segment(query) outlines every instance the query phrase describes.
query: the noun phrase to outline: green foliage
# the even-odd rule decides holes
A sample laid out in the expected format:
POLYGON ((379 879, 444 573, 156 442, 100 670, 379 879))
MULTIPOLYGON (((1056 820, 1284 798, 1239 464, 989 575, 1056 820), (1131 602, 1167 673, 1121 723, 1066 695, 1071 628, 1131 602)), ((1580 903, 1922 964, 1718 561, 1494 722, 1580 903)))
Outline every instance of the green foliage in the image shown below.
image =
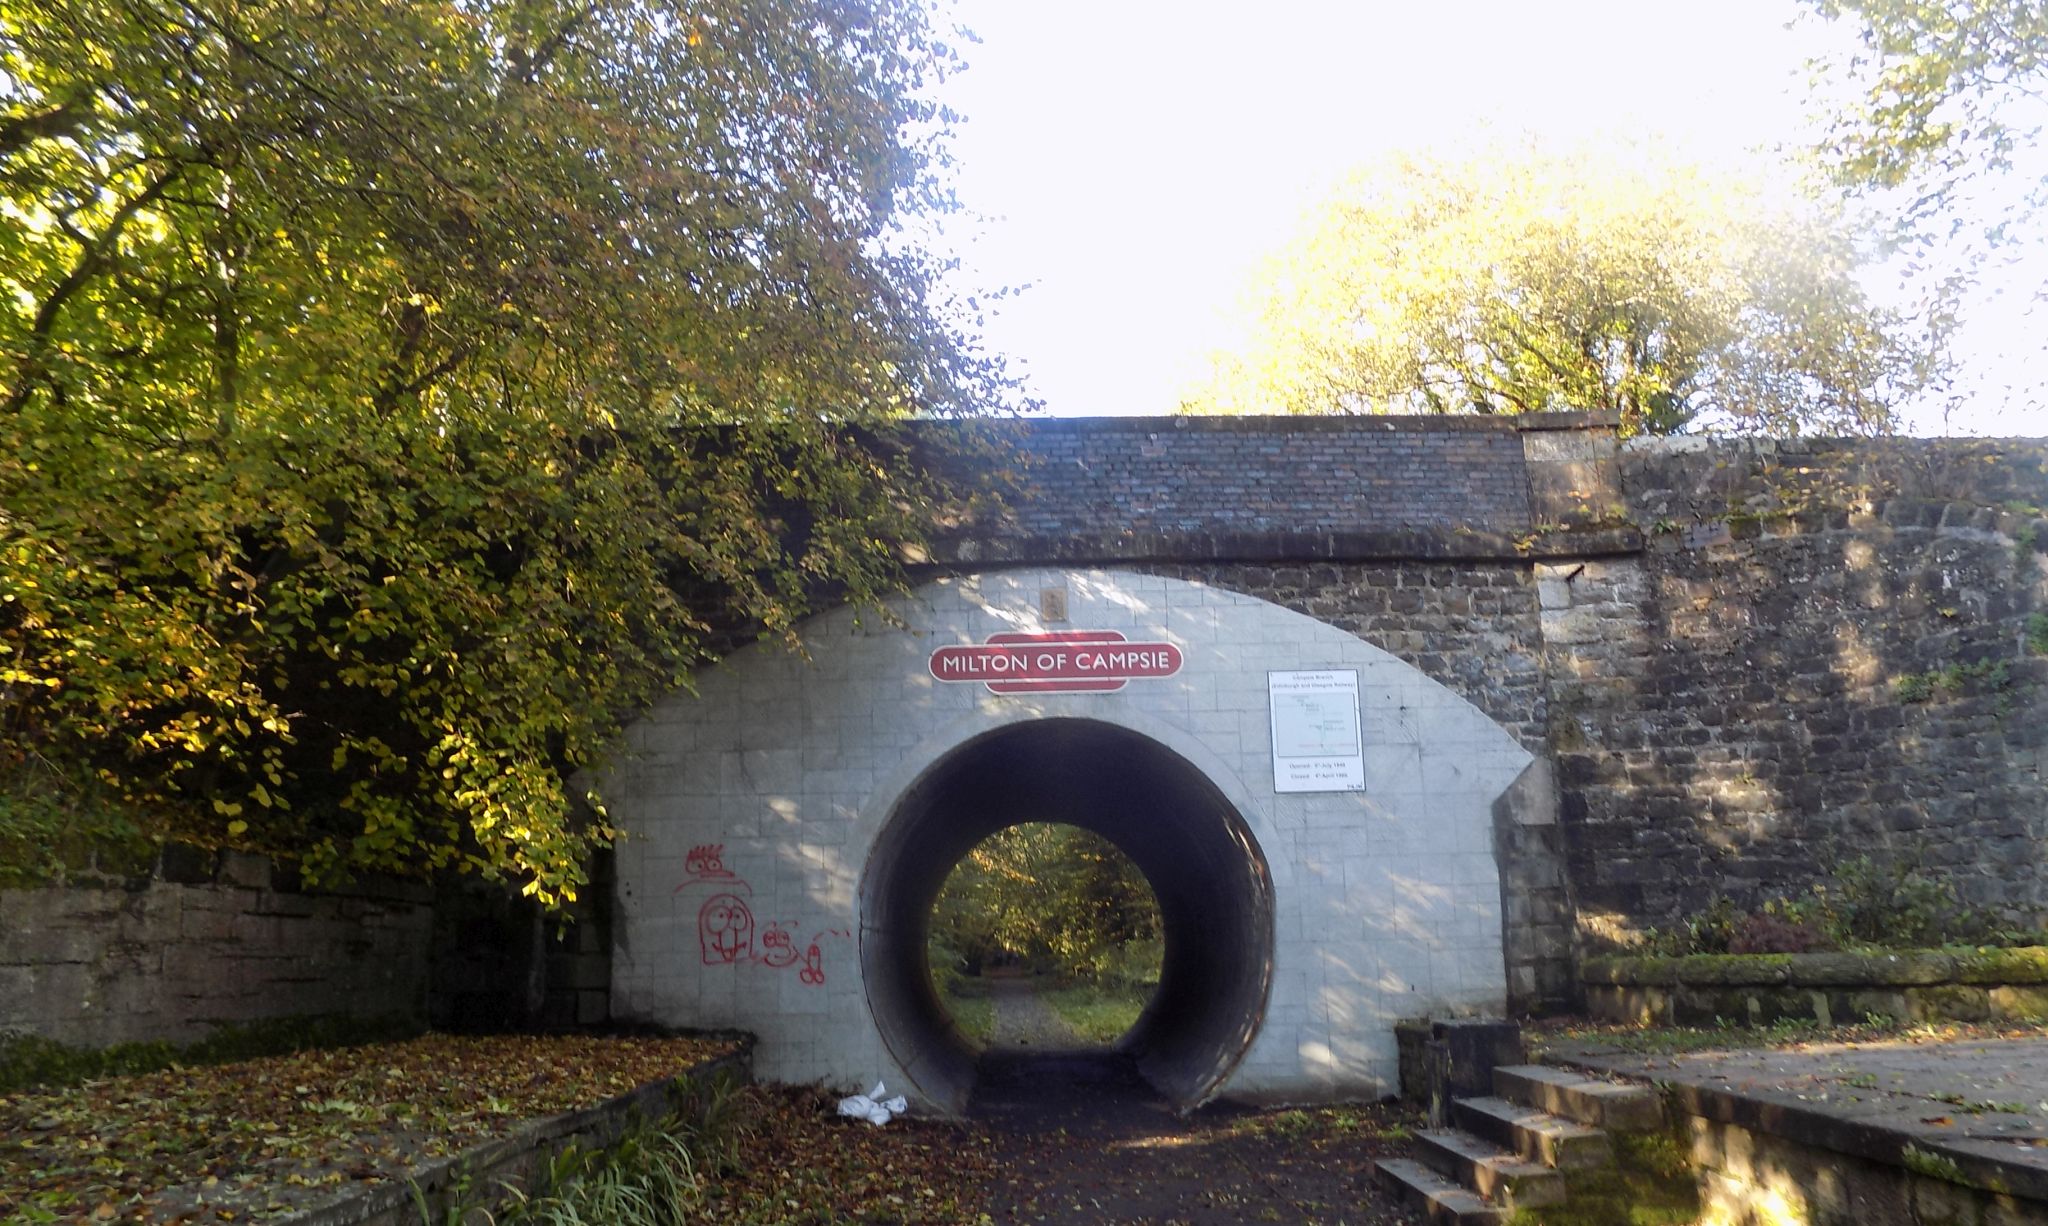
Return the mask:
POLYGON ((954 967, 973 973, 1001 961, 1017 962, 1064 976, 1100 980, 1133 975, 1147 958, 1155 978, 1161 929, 1157 906, 1149 887, 1128 857, 1102 836, 1064 824, 1028 823, 1002 830, 975 847, 950 874, 933 907, 929 959, 935 969, 954 967))
POLYGON ((1957 696, 1967 691, 1974 683, 1989 691, 2002 691, 2011 684, 2010 667, 2007 661, 1986 659, 1966 664, 1961 663, 1928 672, 1900 675, 1894 682, 1895 697, 1902 703, 1926 702, 1938 695, 1957 696))
POLYGON ((2027 649, 2034 655, 2048 655, 2048 613, 2037 613, 2030 614, 2025 624, 2025 641, 2027 649))
POLYGON ((0 768, 0 889, 84 881, 124 881, 149 873, 159 849, 144 819, 91 772, 60 766, 38 757, 27 757, 8 769, 0 768))
MULTIPOLYGON (((657 1120, 634 1119, 611 1144, 593 1149, 572 1141, 550 1157, 532 1192, 512 1191, 510 1200, 493 1214, 485 1206, 472 1203, 473 1190, 462 1188, 439 1219, 453 1226, 481 1211, 499 1226, 658 1226, 687 1220, 705 1208, 706 1179, 734 1167, 745 1131, 738 1117, 741 1087, 735 1079, 723 1074, 705 1082, 670 1088, 670 1110, 657 1120)), ((424 1226, 440 1226, 424 1194, 415 1186, 414 1197, 424 1226)))
POLYGON ((1821 17, 1850 26, 1859 37, 1856 48, 1815 65, 1822 76, 1851 87, 1853 95, 1838 106, 1817 152, 1838 181, 1890 222, 1889 247, 1930 314, 1955 319, 1984 270, 2012 264, 2017 248, 2040 241, 2048 186, 2033 155, 2044 117, 2044 84, 2048 84, 2048 9, 2030 0, 1805 0, 1821 17))
POLYGON ((1914 856, 1906 855, 1882 862, 1863 855, 1836 864, 1830 881, 1814 887, 1813 896, 1825 924, 1846 942, 1906 949, 1971 939, 1980 923, 1961 902, 1951 881, 1925 873, 1914 856))
POLYGON ((290 854, 315 878, 453 868, 514 877, 544 903, 573 900, 590 850, 611 838, 599 798, 573 795, 566 779, 599 762, 620 723, 736 634, 786 634, 822 592, 864 602, 889 589, 942 491, 898 436, 907 415, 974 412, 1006 397, 1005 377, 961 340, 930 259, 904 237, 949 200, 935 178, 946 120, 919 91, 953 62, 916 0, 742 0, 680 12, 648 0, 443 0, 143 6, 112 0, 20 0, 0 12, 0 548, 0 752, 80 765, 174 838, 290 854))
POLYGON ((1970 1187, 1970 1182, 1953 1158, 1924 1149, 1909 1143, 1900 1152, 1900 1162, 1906 1169, 1924 1177, 1970 1187))
POLYGON ((1706 910, 1648 934, 1643 951, 1659 956, 1787 954, 1838 948, 1916 949, 1951 945, 2032 946, 2040 941, 2042 933, 2014 929, 1995 913, 1965 905, 1951 882, 1926 870, 1919 852, 1910 848, 1883 859, 1860 855, 1835 861, 1827 879, 1814 883, 1800 897, 1770 899, 1747 912, 1725 897, 1716 898, 1706 910))
POLYGON ((1461 160, 1402 157, 1362 172, 1324 203, 1250 290, 1253 332, 1237 352, 1217 355, 1212 377, 1183 401, 1195 412, 1392 412, 1509 414, 1560 409, 1619 409, 1625 433, 1673 431, 1689 425, 1769 433, 1871 433, 1889 428, 1894 404, 1939 378, 1947 363, 1942 332, 1873 305, 1856 280, 1862 253, 1845 220, 1817 200, 1778 201, 1753 184, 1638 148, 1564 152, 1490 149, 1461 160))
POLYGON ((1108 984, 1084 982, 1068 985, 1043 993, 1042 998, 1084 1043, 1098 1045, 1111 1043, 1128 1031, 1136 1022, 1150 996, 1150 986, 1131 983, 1108 984))
POLYGON ((1874 188, 1910 188, 1910 220, 1931 220, 1950 212, 1971 179, 2012 169, 2014 152, 2032 141, 2023 114, 2038 103, 2043 75, 2048 72, 2048 10, 2030 0, 1806 0, 1825 19, 1852 23, 1862 43, 1857 54, 1822 68, 1855 84, 1862 96, 1838 116, 1824 151, 1845 183, 1874 188))
POLYGON ((1644 951, 1659 956, 1679 957, 1700 954, 1725 954, 1729 952, 1737 925, 1743 916, 1732 899, 1722 896, 1714 899, 1705 911, 1681 918, 1673 927, 1654 929, 1645 936, 1644 951))
POLYGON ((197 1042, 181 1045, 161 1041, 121 1044, 99 1049, 79 1048, 34 1035, 0 1035, 0 1093, 55 1088, 101 1078, 149 1073, 177 1066, 205 1066, 308 1050, 355 1046, 409 1037, 422 1032, 417 1021, 401 1017, 361 1018, 333 1015, 282 1018, 219 1028, 197 1042))
POLYGON ((995 1026, 994 1002, 977 981, 957 982, 942 990, 942 1000, 947 1013, 961 1034, 973 1044, 985 1047, 993 1037, 995 1026))

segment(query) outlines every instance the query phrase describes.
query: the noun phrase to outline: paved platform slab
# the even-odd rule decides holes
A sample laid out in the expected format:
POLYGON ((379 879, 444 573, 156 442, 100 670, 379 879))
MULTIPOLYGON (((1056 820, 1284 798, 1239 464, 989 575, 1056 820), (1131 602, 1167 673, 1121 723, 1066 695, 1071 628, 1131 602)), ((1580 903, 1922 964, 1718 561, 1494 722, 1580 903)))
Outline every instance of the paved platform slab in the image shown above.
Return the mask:
POLYGON ((1613 1075, 1664 1083, 1693 1114, 1893 1164, 1907 1144, 1953 1159, 1969 1176, 1994 1178, 2016 1195, 2048 1201, 2048 1037, 1970 1041, 1814 1043, 1783 1049, 1712 1051, 1680 1054, 1624 1053, 1566 1044, 1545 1053, 1548 1060, 1613 1075))

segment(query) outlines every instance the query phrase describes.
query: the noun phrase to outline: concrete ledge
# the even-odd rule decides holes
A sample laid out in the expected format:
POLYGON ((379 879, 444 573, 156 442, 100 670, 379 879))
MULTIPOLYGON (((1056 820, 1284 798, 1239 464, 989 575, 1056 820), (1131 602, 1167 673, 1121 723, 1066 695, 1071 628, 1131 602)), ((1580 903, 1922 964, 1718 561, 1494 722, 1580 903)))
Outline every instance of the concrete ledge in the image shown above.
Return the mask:
POLYGON ((1746 1093, 1698 1084, 1665 1084, 1668 1102, 1696 1121, 1692 1126, 1698 1134, 1700 1122, 1735 1126, 1750 1132, 1897 1167, 1905 1165, 1908 1146, 1949 1159, 1962 1178, 1954 1181, 1987 1191, 2014 1194, 2036 1200, 2048 1200, 2048 1170, 2003 1162, 1986 1154, 1871 1121, 1848 1118, 1819 1107, 1784 1101, 1785 1096, 1763 1093, 1746 1093))
POLYGON ((1391 415, 1373 414, 1289 414, 1118 416, 1061 418, 1033 417, 995 423, 1047 433, 1158 433, 1163 432, 1266 433, 1281 431, 1297 433, 1378 431, 1390 433, 1513 433, 1519 431, 1617 429, 1621 419, 1619 411, 1565 411, 1501 416, 1462 414, 1391 415))
POLYGON ((2027 1141, 2038 1134, 2043 1040, 1990 1040, 1954 1043, 1817 1045, 1664 1055, 1590 1050, 1548 1052, 1547 1060, 1599 1075, 1654 1083, 1663 1092, 1667 1115, 1684 1135, 1711 1220, 1736 1224, 1791 1221, 1830 1223, 1907 1221, 1982 1226, 2042 1220, 2048 1209, 2048 1157, 2027 1141), (1977 1100, 1991 1092, 2025 1100, 2008 1103, 1977 1100), (1775 1205, 1777 1216, 1750 1210, 1775 1205))
POLYGON ((456 1185, 463 1184, 470 1195, 495 1205, 507 1185, 525 1189, 549 1158, 571 1143, 599 1149, 614 1142, 635 1118, 656 1118, 664 1113, 671 1090, 730 1072, 743 1082, 752 1082, 750 1039, 739 1050, 692 1068, 672 1078, 652 1082, 588 1108, 523 1123, 509 1135, 409 1169, 400 1180, 344 1194, 276 1221, 279 1226, 417 1226, 422 1219, 418 1198, 424 1198, 429 1210, 425 1220, 440 1222, 454 1205, 456 1185))
POLYGON ((1642 1024, 1686 1024, 1723 1020, 1759 1024, 1784 1019, 1814 1019, 1826 1024, 1860 1021, 1867 1013, 1912 1020, 2048 1020, 2048 946, 2013 949, 1776 955, 1704 955, 1681 958, 1612 957, 1588 959, 1581 970, 1589 1011, 1600 1020, 1642 1024))
POLYGON ((1890 1157, 1864 1157, 1778 1133, 1691 1114, 1682 1119, 1691 1162, 1698 1180, 1707 1220, 1734 1226, 1776 1226, 1785 1221, 1836 1223, 1905 1221, 1953 1226, 2008 1226, 2039 1221, 2046 1206, 2036 1193, 2009 1185, 2014 1169, 1949 1149, 1896 1144, 1890 1157))

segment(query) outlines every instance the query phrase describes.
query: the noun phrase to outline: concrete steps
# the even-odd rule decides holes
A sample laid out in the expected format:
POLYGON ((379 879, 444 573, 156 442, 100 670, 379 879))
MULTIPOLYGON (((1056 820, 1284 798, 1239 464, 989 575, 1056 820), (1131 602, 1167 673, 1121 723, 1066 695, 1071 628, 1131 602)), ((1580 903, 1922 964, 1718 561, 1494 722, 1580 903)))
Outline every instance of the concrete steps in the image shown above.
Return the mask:
POLYGON ((1433 1226, 1489 1226, 1506 1221, 1507 1212, 1420 1162, 1406 1159, 1388 1159, 1375 1163, 1376 1173, 1381 1182, 1394 1190, 1433 1226))
POLYGON ((1566 1193, 1564 1178, 1553 1168, 1528 1161, 1458 1128, 1418 1133, 1422 1162, 1507 1210, 1553 1204, 1563 1200, 1566 1193))
POLYGON ((1607 1133, 1532 1107, 1494 1096, 1455 1100, 1452 1118, 1461 1128, 1523 1158, 1560 1171, 1582 1170, 1600 1167, 1611 1162, 1613 1150, 1607 1133))
POLYGON ((1644 1087, 1592 1078, 1578 1072, 1541 1065, 1501 1066, 1493 1070, 1495 1092, 1500 1097, 1593 1127, 1616 1132, 1651 1131, 1662 1126, 1662 1102, 1656 1093, 1644 1087))
POLYGON ((1418 1158, 1378 1162, 1376 1175, 1434 1224, 1488 1224, 1505 1222, 1517 1209, 1559 1204, 1569 1196, 1566 1172, 1596 1169, 1613 1161, 1612 1131, 1644 1131, 1662 1126, 1662 1100, 1650 1090, 1541 1065, 1511 1065, 1491 1069, 1494 1094, 1456 1097, 1448 1105, 1449 1127, 1418 1133, 1418 1158))

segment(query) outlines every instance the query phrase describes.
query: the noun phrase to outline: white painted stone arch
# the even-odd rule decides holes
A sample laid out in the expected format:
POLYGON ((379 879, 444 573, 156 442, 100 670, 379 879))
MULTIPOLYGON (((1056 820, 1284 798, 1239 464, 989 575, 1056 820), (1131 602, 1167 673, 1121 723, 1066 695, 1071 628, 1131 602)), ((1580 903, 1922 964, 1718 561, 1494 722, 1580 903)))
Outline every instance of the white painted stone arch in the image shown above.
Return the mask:
POLYGON ((1392 1022, 1411 1015, 1500 1011, 1505 996, 1499 880, 1492 846, 1492 806, 1532 757, 1482 712, 1411 666, 1346 632, 1264 601, 1202 584, 1125 571, 1032 568, 950 578, 927 584, 891 606, 896 624, 841 608, 805 623, 806 660, 773 643, 750 646, 695 677, 696 695, 673 695, 633 725, 602 789, 622 830, 612 990, 615 1016, 681 1026, 742 1028, 758 1034, 757 1073, 773 1081, 908 1084, 877 1030, 859 980, 860 886, 867 859, 907 789, 956 748, 994 730, 1059 716, 1110 723, 1155 741, 1194 766, 1234 807, 1264 855, 1273 886, 1272 984, 1249 1047, 1216 1092, 1248 1099, 1297 1100, 1390 1093, 1397 1082, 1392 1022), (1185 658, 1180 674, 1104 694, 1006 695, 931 679, 925 663, 935 646, 979 642, 999 630, 1108 629, 1178 644, 1185 658), (1360 671, 1367 790, 1362 794, 1276 794, 1271 781, 1267 671, 1350 667, 1360 671), (731 939, 707 946, 699 921, 714 893, 741 899, 755 920, 746 956, 724 961, 731 939), (1038 624, 1039 592, 1064 587, 1070 616, 1060 628, 1038 624), (706 874, 698 846, 719 846, 729 879, 706 874), (761 940, 772 923, 792 937, 787 947, 761 940))

